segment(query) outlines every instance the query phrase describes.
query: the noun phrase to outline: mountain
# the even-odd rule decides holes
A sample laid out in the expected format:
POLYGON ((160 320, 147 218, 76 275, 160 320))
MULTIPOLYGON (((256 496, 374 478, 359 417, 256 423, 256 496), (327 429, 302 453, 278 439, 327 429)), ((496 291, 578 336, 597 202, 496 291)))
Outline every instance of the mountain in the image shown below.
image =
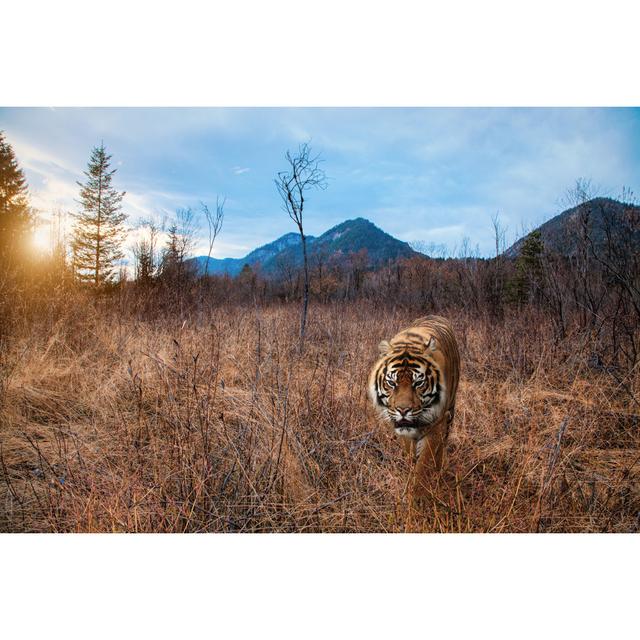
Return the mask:
MULTIPOLYGON (((380 229, 369 221, 363 218, 357 218, 352 220, 348 220, 330 229, 308 243, 308 254, 313 264, 314 258, 322 256, 325 261, 339 262, 347 260, 351 255, 366 251, 366 268, 376 268, 390 260, 417 255, 406 242, 398 240, 380 229)), ((267 263, 262 263, 262 268, 265 273, 272 273, 276 271, 284 264, 300 266, 303 260, 301 245, 298 243, 287 248, 267 263)))
MULTIPOLYGON (((626 237, 631 227, 631 241, 640 249, 640 207, 622 203, 610 198, 595 198, 575 207, 568 209, 544 223, 538 229, 541 233, 541 238, 547 250, 561 255, 570 256, 576 253, 579 241, 583 217, 588 216, 589 233, 596 248, 603 245, 606 241, 607 226, 611 230, 614 238, 619 237, 622 232, 626 237)), ((525 239, 524 236, 505 251, 503 255, 513 258, 518 256, 525 239)))
POLYGON ((367 250, 368 267, 378 267, 390 260, 418 255, 406 242, 401 241, 386 233, 369 221, 363 218, 358 218, 346 221, 334 227, 317 238, 313 244, 313 252, 322 251, 325 255, 334 256, 346 256, 363 250, 367 250))
MULTIPOLYGON (((307 246, 309 257, 323 256, 326 260, 337 261, 347 260, 349 256, 366 250, 367 267, 372 268, 378 267, 390 260, 418 255, 408 244, 397 239, 383 231, 365 218, 356 218, 337 225, 318 237, 307 236, 307 246)), ((208 273, 213 274, 227 273, 232 276, 237 275, 246 263, 253 267, 259 264, 261 272, 267 275, 274 275, 285 265, 298 266, 302 264, 302 249, 299 234, 289 233, 253 251, 243 258, 209 259, 208 273)), ((193 259, 199 274, 204 274, 207 256, 201 256, 193 259)))
MULTIPOLYGON (((291 232, 286 234, 272 242, 264 245, 254 250, 242 258, 227 258, 221 259, 213 258, 209 258, 207 268, 207 256, 200 256, 187 261, 194 265, 199 275, 205 275, 205 269, 208 274, 227 274, 231 276, 238 275, 246 263, 253 266, 259 263, 262 264, 267 262, 284 250, 293 245, 300 244, 300 239, 299 234, 291 232)), ((307 238, 313 240, 312 235, 307 238)))

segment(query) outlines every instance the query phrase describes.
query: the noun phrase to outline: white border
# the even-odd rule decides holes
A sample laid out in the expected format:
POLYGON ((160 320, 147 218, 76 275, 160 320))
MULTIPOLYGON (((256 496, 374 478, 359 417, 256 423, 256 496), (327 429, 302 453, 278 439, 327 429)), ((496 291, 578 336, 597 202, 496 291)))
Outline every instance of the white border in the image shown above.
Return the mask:
POLYGON ((610 0, 605 4, 591 0, 539 0, 535 3, 506 0, 451 0, 444 2, 409 0, 326 0, 316 3, 293 0, 214 2, 183 0, 179 3, 120 0, 90 4, 83 0, 24 0, 3 5, 1 50, 3 62, 0 106, 87 106, 239 106, 244 105, 379 106, 462 105, 493 106, 634 106, 640 104, 637 74, 637 4, 628 0, 610 0))
POLYGON ((3 576, 0 585, 3 636, 52 639, 133 637, 152 638, 235 637, 325 638, 344 637, 474 637, 506 638, 523 637, 620 638, 636 624, 638 559, 637 535, 550 535, 275 535, 52 535, 3 537, 3 576))

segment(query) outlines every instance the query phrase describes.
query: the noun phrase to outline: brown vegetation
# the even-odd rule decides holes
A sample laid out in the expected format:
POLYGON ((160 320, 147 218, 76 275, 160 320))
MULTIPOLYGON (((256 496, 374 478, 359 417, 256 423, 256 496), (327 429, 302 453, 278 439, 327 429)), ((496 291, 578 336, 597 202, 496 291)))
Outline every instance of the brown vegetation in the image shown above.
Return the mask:
POLYGON ((78 292, 61 295, 11 326, 11 339, 3 345, 0 375, 0 531, 319 531, 324 532, 473 531, 636 531, 640 509, 638 412, 635 399, 640 397, 640 374, 597 365, 579 333, 557 340, 550 315, 536 307, 507 308, 500 319, 462 309, 438 309, 452 319, 461 348, 462 372, 456 417, 449 445, 450 469, 420 511, 408 512, 405 488, 408 469, 395 436, 377 422, 366 397, 366 377, 379 341, 431 309, 394 308, 366 301, 311 305, 304 354, 299 353, 299 305, 294 303, 195 305, 151 312, 126 288, 108 302, 78 292))
MULTIPOLYGON (((37 261, 27 250, 31 220, 27 206, 25 181, 11 150, 0 135, 0 161, 5 175, 0 214, 0 531, 634 531, 639 528, 640 264, 635 242, 640 228, 640 209, 629 203, 611 208, 602 200, 590 199, 581 181, 572 195, 578 206, 571 230, 575 252, 564 254, 546 248, 539 230, 527 235, 513 260, 499 251, 504 233, 495 217, 496 258, 433 259, 416 254, 372 267, 365 251, 313 255, 303 266, 285 262, 276 277, 261 273, 259 265, 244 268, 238 277, 196 276, 187 259, 194 239, 193 211, 180 210, 162 252, 157 249, 157 228, 147 222, 148 234, 134 247, 136 282, 114 277, 122 220, 119 193, 87 197, 71 255, 61 240, 48 258, 37 261), (366 379, 380 340, 392 336, 415 318, 433 313, 450 317, 461 348, 462 373, 449 449, 450 469, 433 481, 419 508, 410 507, 411 466, 390 428, 378 423, 366 396, 366 379), (303 300, 302 322, 298 323, 299 299, 303 300), (110 210, 112 229, 103 227, 110 210)), ((223 219, 220 201, 215 216, 203 205, 209 229, 209 255, 223 219)), ((106 166, 104 147, 93 151, 102 158, 90 186, 101 193, 106 166)), ((302 199, 290 212, 302 235, 302 199)))

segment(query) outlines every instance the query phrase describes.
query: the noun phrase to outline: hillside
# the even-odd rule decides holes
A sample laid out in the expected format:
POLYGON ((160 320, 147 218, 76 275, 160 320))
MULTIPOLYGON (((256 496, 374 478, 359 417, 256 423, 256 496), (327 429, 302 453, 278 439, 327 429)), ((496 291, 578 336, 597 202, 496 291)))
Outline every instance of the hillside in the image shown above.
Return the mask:
MULTIPOLYGON (((576 253, 580 236, 583 216, 587 218, 590 235, 596 247, 602 246, 606 241, 607 227, 611 230, 614 238, 619 237, 620 233, 628 234, 629 226, 635 230, 631 238, 633 243, 637 245, 640 251, 640 207, 626 204, 610 198, 596 198, 577 206, 569 209, 552 218, 540 226, 541 237, 545 247, 548 251, 562 255, 570 256, 576 253)), ((524 236, 506 250, 504 254, 508 257, 517 257, 524 241, 524 236)))
MULTIPOLYGON (((409 257, 416 254, 407 243, 399 240, 383 231, 369 221, 363 218, 357 218, 352 220, 348 220, 330 229, 323 234, 309 242, 308 247, 310 258, 322 256, 326 261, 339 262, 347 259, 351 256, 360 252, 366 252, 366 268, 376 268, 388 261, 403 257, 409 257)), ((278 269, 281 264, 301 265, 302 261, 302 253, 300 245, 296 244, 287 248, 268 262, 262 265, 263 271, 267 273, 271 273, 278 269)))
MULTIPOLYGON (((195 265, 199 275, 204 275, 205 271, 209 274, 227 274, 233 276, 238 275, 246 263, 254 267, 257 263, 264 264, 289 247, 300 243, 299 234, 292 232, 284 235, 272 242, 264 245, 254 250, 242 258, 225 258, 221 259, 213 258, 209 258, 207 268, 207 256, 200 256, 188 261, 195 265)), ((308 239, 313 240, 312 235, 308 239)))
MULTIPOLYGON (((337 261, 345 260, 352 255, 366 250, 367 267, 375 268, 390 260, 394 260, 401 257, 409 257, 416 254, 407 243, 399 240, 388 234, 369 221, 363 218, 357 218, 352 220, 348 220, 330 229, 318 237, 307 236, 307 244, 310 257, 323 256, 326 260, 337 261)), ((266 275, 274 275, 285 265, 299 266, 302 262, 302 250, 298 233, 289 233, 253 251, 242 258, 210 259, 207 273, 237 275, 246 263, 255 268, 258 264, 262 273, 266 275)), ((205 271, 207 256, 200 256, 191 261, 197 265, 198 273, 202 275, 205 271)))

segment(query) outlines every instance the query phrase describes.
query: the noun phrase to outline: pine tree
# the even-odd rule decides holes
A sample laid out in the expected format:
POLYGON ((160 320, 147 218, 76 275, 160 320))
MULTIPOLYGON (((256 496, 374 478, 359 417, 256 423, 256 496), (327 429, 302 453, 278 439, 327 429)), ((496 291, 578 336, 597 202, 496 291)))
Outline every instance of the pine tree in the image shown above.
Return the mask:
POLYGON ((153 248, 149 239, 143 239, 138 242, 134 248, 134 254, 136 261, 136 271, 135 278, 138 283, 144 285, 148 285, 152 280, 155 273, 155 264, 153 248))
POLYGON ((516 262, 516 272, 515 276, 508 284, 507 291, 510 302, 523 303, 529 300, 536 290, 541 280, 542 270, 542 263, 541 259, 544 251, 544 246, 540 230, 533 230, 525 239, 516 262))
POLYGON ((32 221, 32 216, 28 201, 27 193, 28 189, 24 174, 18 163, 12 148, 6 140, 3 131, 0 132, 0 268, 5 268, 14 261, 25 248, 26 240, 32 221))
POLYGON ((133 252, 135 260, 135 279, 138 284, 144 286, 149 286, 152 282, 155 276, 158 268, 157 253, 157 241, 158 229, 151 220, 144 221, 141 228, 147 232, 145 236, 139 239, 135 244, 133 248, 133 252))
POLYGON ((162 254, 160 269, 160 275, 165 282, 171 282, 175 284, 193 275, 192 269, 188 268, 187 260, 193 248, 195 231, 193 210, 189 208, 177 210, 175 220, 167 230, 167 239, 162 254))
POLYGON ((81 212, 75 215, 76 221, 72 243, 74 272, 79 281, 91 284, 96 288, 112 283, 116 272, 116 262, 124 256, 121 247, 125 232, 123 224, 127 216, 121 210, 121 202, 125 194, 114 189, 111 184, 113 175, 116 170, 109 170, 111 156, 107 154, 103 143, 98 147, 93 148, 88 166, 86 184, 76 183, 81 187, 80 196, 81 212))
POLYGON ((169 228, 167 232, 167 238, 166 245, 162 253, 161 270, 161 274, 165 280, 172 280, 179 277, 183 260, 183 256, 181 246, 180 235, 178 231, 177 225, 173 224, 169 228))

